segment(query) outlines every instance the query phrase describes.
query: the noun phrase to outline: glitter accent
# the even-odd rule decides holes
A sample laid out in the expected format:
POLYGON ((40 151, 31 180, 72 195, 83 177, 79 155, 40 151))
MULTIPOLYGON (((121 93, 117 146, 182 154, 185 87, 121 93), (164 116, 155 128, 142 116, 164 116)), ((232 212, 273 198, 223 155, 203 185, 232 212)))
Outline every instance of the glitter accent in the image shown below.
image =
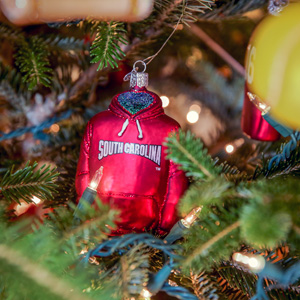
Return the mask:
POLYGON ((138 86, 140 88, 149 86, 148 85, 148 73, 138 72, 131 72, 130 81, 130 87, 135 88, 133 87, 138 86))
POLYGON ((125 92, 118 96, 118 101, 119 103, 122 107, 133 115, 144 109, 148 107, 153 103, 154 99, 152 96, 147 93, 141 92, 125 92))
POLYGON ((278 16, 283 9, 289 4, 289 0, 269 0, 268 9, 269 13, 273 15, 278 16))

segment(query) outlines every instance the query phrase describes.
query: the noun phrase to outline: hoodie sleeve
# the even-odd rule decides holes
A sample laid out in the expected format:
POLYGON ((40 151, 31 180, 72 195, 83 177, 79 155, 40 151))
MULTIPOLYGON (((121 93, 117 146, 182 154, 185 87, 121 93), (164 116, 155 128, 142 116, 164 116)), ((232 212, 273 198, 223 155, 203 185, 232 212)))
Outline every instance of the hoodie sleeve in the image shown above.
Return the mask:
POLYGON ((188 181, 183 171, 179 169, 177 165, 172 161, 170 161, 169 174, 166 193, 164 201, 161 210, 159 229, 165 232, 169 232, 172 227, 178 220, 177 205, 180 199, 186 190, 188 186, 188 181))
POLYGON ((81 143, 80 154, 77 166, 77 170, 76 175, 75 184, 77 195, 77 202, 78 202, 89 183, 89 161, 88 163, 89 157, 90 144, 91 134, 91 126, 90 122, 89 122, 86 127, 84 135, 81 143))

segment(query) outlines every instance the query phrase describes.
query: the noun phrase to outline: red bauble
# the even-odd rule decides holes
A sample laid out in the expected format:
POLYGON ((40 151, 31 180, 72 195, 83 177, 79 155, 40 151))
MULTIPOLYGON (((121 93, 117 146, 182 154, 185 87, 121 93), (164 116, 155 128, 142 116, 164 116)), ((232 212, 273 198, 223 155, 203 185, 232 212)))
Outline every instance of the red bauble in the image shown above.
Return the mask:
POLYGON ((79 199, 97 170, 103 165, 103 175, 97 190, 98 195, 102 202, 110 204, 112 208, 117 208, 121 211, 120 219, 117 223, 118 229, 112 234, 122 234, 132 232, 141 232, 156 229, 166 232, 170 230, 178 219, 176 206, 187 187, 187 180, 184 173, 171 161, 166 159, 166 147, 164 143, 166 138, 170 133, 178 130, 180 126, 175 120, 165 115, 160 98, 155 94, 147 90, 145 86, 135 86, 131 90, 114 97, 107 111, 101 112, 92 118, 88 123, 82 143, 76 178, 76 188, 79 199))
POLYGON ((268 122, 264 120, 259 109, 255 107, 255 106, 250 100, 247 94, 248 91, 246 83, 245 88, 244 103, 242 112, 241 125, 242 129, 246 135, 253 139, 264 141, 275 141, 279 139, 280 135, 268 122))

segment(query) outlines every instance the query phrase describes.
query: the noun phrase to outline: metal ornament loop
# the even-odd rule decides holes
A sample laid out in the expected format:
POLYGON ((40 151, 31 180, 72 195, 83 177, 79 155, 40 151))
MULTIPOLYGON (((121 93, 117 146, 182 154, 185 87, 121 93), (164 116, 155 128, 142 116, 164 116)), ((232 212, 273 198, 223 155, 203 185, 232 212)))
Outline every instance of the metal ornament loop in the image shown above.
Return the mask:
POLYGON ((126 81, 130 80, 130 87, 133 88, 137 87, 140 88, 147 87, 148 85, 148 73, 145 73, 146 68, 146 64, 144 61, 140 60, 139 60, 134 63, 132 71, 126 75, 125 76, 123 80, 126 81), (137 71, 138 67, 136 67, 137 62, 138 63, 140 63, 144 66, 144 70, 140 72, 137 71))
POLYGON ((133 70, 136 70, 137 69, 136 65, 137 63, 141 63, 144 67, 144 70, 140 72, 144 73, 146 70, 146 63, 145 62, 141 60, 137 60, 134 64, 133 66, 133 70))

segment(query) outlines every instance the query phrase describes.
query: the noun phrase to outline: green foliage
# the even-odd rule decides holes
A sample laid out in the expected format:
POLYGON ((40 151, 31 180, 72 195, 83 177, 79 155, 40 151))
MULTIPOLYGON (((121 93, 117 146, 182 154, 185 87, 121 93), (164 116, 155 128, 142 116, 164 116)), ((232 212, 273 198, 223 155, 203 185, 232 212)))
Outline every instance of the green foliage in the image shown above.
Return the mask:
POLYGON ((29 90, 31 90, 37 86, 37 85, 41 84, 47 87, 51 87, 51 79, 53 71, 50 67, 50 61, 49 63, 48 53, 46 45, 42 39, 37 37, 32 37, 27 39, 23 39, 18 45, 17 51, 15 55, 16 60, 16 64, 20 69, 23 74, 23 81, 28 83, 29 90))
POLYGON ((210 270, 212 266, 218 265, 223 260, 228 260, 234 251, 239 249, 240 242, 239 233, 238 211, 234 209, 229 210, 221 207, 217 208, 212 207, 210 213, 203 219, 202 219, 190 228, 189 234, 183 244, 185 258, 182 264, 186 269, 191 268, 196 272, 200 269, 210 270))
POLYGON ((205 179, 219 174, 219 169, 215 166, 213 161, 211 157, 207 154, 207 149, 204 149, 203 145, 200 139, 196 139, 194 135, 189 131, 186 133, 180 130, 178 135, 174 134, 167 138, 166 144, 168 148, 168 158, 180 165, 180 168, 186 171, 187 176, 192 176, 198 179, 205 179))
POLYGON ((52 194, 57 186, 54 182, 58 175, 60 174, 56 173, 56 168, 51 168, 51 166, 46 167, 46 165, 44 165, 37 170, 35 170, 38 164, 35 162, 31 167, 28 162, 24 168, 17 171, 13 173, 13 168, 6 172, 0 183, 0 191, 4 197, 8 201, 14 201, 20 204, 20 200, 24 200, 27 202, 31 202, 33 196, 43 199, 52 198, 52 194))
POLYGON ((290 216, 286 213, 282 212, 273 213, 269 206, 261 203, 254 202, 244 207, 241 216, 242 221, 241 226, 242 230, 242 234, 246 241, 251 244, 255 244, 261 246, 273 247, 285 239, 287 235, 291 228, 292 224, 290 216))
MULTIPOLYGON (((218 290, 222 292, 222 295, 226 295, 229 299, 244 300, 248 299, 256 294, 256 288, 257 276, 250 270, 242 265, 237 264, 230 260, 230 261, 223 262, 212 272, 217 279, 219 284, 217 286, 218 290)), ((284 246, 271 251, 269 250, 262 252, 246 247, 240 251, 244 253, 260 255, 264 256, 270 263, 276 263, 281 268, 287 268, 294 264, 298 260, 297 257, 291 257, 288 252, 288 248, 284 246)), ((274 287, 275 282, 269 279, 266 279, 266 290, 271 299, 298 299, 300 291, 296 286, 291 286, 285 290, 281 290, 274 287)))
POLYGON ((23 37, 23 36, 20 29, 17 27, 13 27, 9 25, 4 23, 0 23, 0 40, 4 40, 15 43, 16 42, 20 41, 23 37))
POLYGON ((267 2, 266 0, 238 0, 240 1, 232 0, 228 0, 224 1, 216 1, 215 7, 212 11, 208 11, 203 15, 198 17, 201 19, 214 20, 216 21, 222 19, 236 17, 250 11, 266 6, 267 2))
POLYGON ((174 0, 155 0, 155 9, 162 15, 162 19, 167 22, 173 23, 177 22, 179 18, 181 18, 181 22, 187 25, 192 22, 197 21, 198 14, 203 14, 206 10, 210 10, 215 1, 209 0, 178 0, 180 1, 174 0))
POLYGON ((231 298, 238 300, 246 300, 255 295, 257 277, 252 273, 241 268, 241 267, 234 265, 230 262, 223 262, 217 269, 216 271, 219 277, 220 284, 218 286, 219 290, 222 290, 224 295, 226 295, 231 298))
MULTIPOLYGON (((253 184, 249 191, 249 204, 242 208, 241 217, 241 231, 245 239, 250 243, 262 246, 273 247, 279 244, 287 239, 288 234, 291 230, 293 224, 299 227, 299 219, 296 213, 300 210, 299 199, 299 188, 298 181, 290 178, 289 180, 276 179, 272 180, 262 180, 253 184)), ((291 239, 291 243, 298 242, 291 239)))
POLYGON ((5 275, 0 287, 9 298, 3 299, 29 299, 33 300, 42 299, 98 299, 103 297, 103 299, 110 299, 113 291, 109 291, 103 287, 100 290, 95 283, 98 278, 98 267, 94 264, 90 264, 83 269, 83 266, 79 264, 81 250, 94 246, 106 237, 105 230, 105 224, 111 224, 116 214, 115 212, 108 207, 100 204, 101 211, 97 211, 91 207, 87 209, 85 218, 90 220, 77 227, 72 226, 73 215, 73 211, 66 207, 55 210, 54 214, 50 214, 50 219, 44 221, 44 224, 30 232, 23 231, 26 226, 25 222, 17 223, 8 227, 0 222, 0 247, 1 251, 0 258, 0 273, 5 275))
POLYGON ((122 23, 112 21, 108 23, 104 22, 99 23, 97 27, 97 32, 96 37, 91 46, 90 51, 90 56, 94 58, 90 61, 93 63, 100 63, 97 70, 105 68, 110 64, 111 68, 118 67, 117 61, 125 57, 125 53, 120 48, 119 44, 127 45, 127 40, 123 37, 126 32, 122 23))
POLYGON ((189 278, 190 282, 190 287, 199 300, 203 300, 207 299, 216 300, 220 298, 216 292, 216 285, 214 281, 210 278, 206 272, 193 273, 191 270, 189 278))
POLYGON ((109 285, 117 285, 117 290, 114 292, 124 299, 129 299, 132 297, 136 297, 140 295, 142 290, 146 285, 148 281, 149 265, 149 254, 147 248, 143 245, 135 245, 127 252, 124 255, 120 256, 116 263, 106 272, 101 276, 100 275, 99 281, 105 282, 109 285))
POLYGON ((0 62, 0 106, 6 104, 13 108, 17 111, 24 111, 27 100, 30 99, 31 95, 27 88, 22 81, 21 74, 15 69, 5 65, 0 62))
MULTIPOLYGON (((206 106, 211 109, 222 119, 224 119, 224 116, 222 117, 223 112, 219 111, 226 109, 228 114, 232 117, 240 113, 240 110, 244 93, 244 78, 241 76, 237 76, 232 79, 232 81, 229 81, 217 71, 216 67, 209 62, 202 59, 196 60, 195 64, 191 70, 192 74, 195 79, 202 87, 198 93, 198 98, 203 100, 206 106), (222 103, 222 106, 219 104, 222 103)), ((227 120, 226 119, 223 121, 233 122, 233 119, 227 120)), ((227 126, 231 126, 228 123, 227 126)), ((195 56, 197 53, 195 51, 195 56)))
POLYGON ((222 205, 225 198, 231 195, 234 191, 229 188, 233 185, 222 177, 218 177, 213 180, 208 180, 204 182, 197 182, 191 186, 185 194, 181 201, 179 205, 179 209, 182 215, 186 215, 190 212, 192 208, 199 207, 203 206, 201 213, 201 218, 205 218, 206 215, 210 213, 210 207, 213 205, 222 205))
MULTIPOLYGON (((278 164, 273 163, 271 169, 268 168, 269 162, 272 157, 264 158, 261 167, 258 166, 253 178, 256 179, 263 177, 269 178, 271 179, 276 177, 285 176, 285 177, 290 176, 300 176, 300 152, 299 141, 294 150, 291 150, 290 153, 286 159, 282 159, 282 161, 278 164)), ((289 141, 284 141, 286 142, 281 143, 276 152, 278 154, 282 153, 284 148, 289 141)))

